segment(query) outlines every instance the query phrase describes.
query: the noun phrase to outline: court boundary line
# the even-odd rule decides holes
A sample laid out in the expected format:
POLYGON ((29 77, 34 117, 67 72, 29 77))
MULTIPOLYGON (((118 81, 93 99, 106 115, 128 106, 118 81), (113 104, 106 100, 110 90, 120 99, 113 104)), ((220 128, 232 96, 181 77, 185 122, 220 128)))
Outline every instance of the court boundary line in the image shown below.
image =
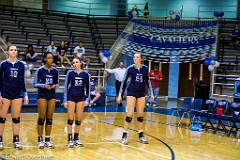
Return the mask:
MULTIPOLYGON (((154 136, 147 133, 144 134, 160 142, 166 146, 170 152, 171 156, 170 160, 171 158, 171 160, 175 160, 175 154, 172 148, 166 143, 160 139, 154 136)), ((99 121, 102 123, 114 126, 119 127, 124 127, 119 125, 108 123, 103 121, 99 121)), ((131 130, 135 132, 139 132, 135 129, 129 128, 129 130, 131 130)))
POLYGON ((170 158, 165 156, 157 153, 156 152, 152 152, 145 149, 145 150, 139 148, 129 145, 124 145, 119 142, 118 141, 119 144, 125 147, 127 147, 132 148, 136 150, 141 151, 155 155, 166 159, 172 159, 170 158))

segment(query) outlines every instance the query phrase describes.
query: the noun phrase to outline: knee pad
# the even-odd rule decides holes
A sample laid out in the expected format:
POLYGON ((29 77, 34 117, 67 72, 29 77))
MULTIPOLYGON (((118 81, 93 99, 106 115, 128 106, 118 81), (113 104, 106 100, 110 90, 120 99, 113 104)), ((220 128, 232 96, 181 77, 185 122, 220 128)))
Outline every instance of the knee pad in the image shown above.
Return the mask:
POLYGON ((52 119, 46 119, 46 125, 52 125, 52 119))
POLYGON ((130 123, 132 121, 132 117, 128 117, 128 115, 125 120, 126 122, 130 123))
POLYGON ((73 120, 68 119, 67 123, 69 124, 67 125, 72 125, 73 124, 73 120))
POLYGON ((16 118, 12 118, 12 122, 16 124, 20 123, 20 117, 16 118))
POLYGON ((44 125, 44 119, 40 118, 38 120, 38 125, 44 125))
POLYGON ((142 117, 137 117, 137 121, 139 122, 143 122, 144 120, 144 118, 142 117))
POLYGON ((75 123, 78 127, 79 126, 81 125, 81 120, 79 121, 76 120, 75 123))
POLYGON ((6 118, 4 118, 0 117, 0 123, 4 124, 6 120, 6 118))

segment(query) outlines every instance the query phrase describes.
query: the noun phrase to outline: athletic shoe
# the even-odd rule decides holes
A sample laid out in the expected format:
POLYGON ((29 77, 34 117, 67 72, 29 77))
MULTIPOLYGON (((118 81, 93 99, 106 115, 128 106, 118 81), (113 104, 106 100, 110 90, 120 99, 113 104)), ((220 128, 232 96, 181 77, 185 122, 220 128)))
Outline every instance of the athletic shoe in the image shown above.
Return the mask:
POLYGON ((143 136, 139 138, 139 142, 144 144, 148 144, 149 143, 147 139, 146 140, 144 136, 143 136))
POLYGON ((47 148, 54 149, 54 146, 52 142, 51 141, 47 141, 46 143, 45 141, 45 145, 47 148))
POLYGON ((120 142, 121 143, 124 145, 127 145, 128 143, 128 137, 126 135, 124 138, 123 136, 120 142))
POLYGON ((74 143, 74 145, 79 147, 82 146, 83 146, 83 145, 80 140, 75 140, 74 143))
POLYGON ((0 142, 0 150, 3 150, 4 148, 4 143, 2 142, 0 142))
POLYGON ((94 106, 93 105, 93 101, 90 101, 89 106, 90 107, 94 106))
POLYGON ((15 149, 22 150, 23 147, 22 146, 19 141, 15 142, 14 141, 13 145, 15 149))
POLYGON ((73 148, 74 147, 74 143, 71 139, 69 142, 68 140, 68 145, 66 145, 70 148, 73 148))
POLYGON ((43 141, 39 141, 38 144, 37 144, 39 149, 43 149, 45 144, 44 143, 43 141))

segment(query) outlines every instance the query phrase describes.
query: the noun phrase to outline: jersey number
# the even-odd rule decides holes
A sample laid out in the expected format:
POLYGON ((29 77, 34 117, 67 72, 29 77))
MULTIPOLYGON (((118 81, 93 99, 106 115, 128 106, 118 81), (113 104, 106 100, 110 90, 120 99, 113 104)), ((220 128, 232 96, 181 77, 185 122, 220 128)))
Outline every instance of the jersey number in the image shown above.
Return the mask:
POLYGON ((11 70, 11 72, 10 70, 11 74, 10 77, 17 78, 18 72, 18 71, 11 70))
POLYGON ((51 78, 46 78, 46 84, 53 84, 53 79, 51 78))
POLYGON ((75 86, 82 86, 82 80, 75 80, 75 86))
POLYGON ((136 81, 139 82, 141 82, 142 84, 143 80, 143 76, 141 75, 137 75, 136 77, 136 81))

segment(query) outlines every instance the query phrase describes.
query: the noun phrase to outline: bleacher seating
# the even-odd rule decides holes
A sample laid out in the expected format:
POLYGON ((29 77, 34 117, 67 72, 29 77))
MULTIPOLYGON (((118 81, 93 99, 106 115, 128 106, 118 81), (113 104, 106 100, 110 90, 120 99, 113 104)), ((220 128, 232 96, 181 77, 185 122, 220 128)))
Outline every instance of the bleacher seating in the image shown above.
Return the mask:
POLYGON ((232 31, 233 33, 235 27, 238 26, 238 20, 222 20, 224 21, 220 21, 219 26, 219 48, 217 52, 218 54, 218 61, 219 61, 221 65, 220 66, 217 70, 217 74, 221 74, 223 76, 216 77, 215 83, 216 89, 214 90, 216 95, 226 95, 231 97, 233 95, 234 91, 234 82, 236 78, 238 78, 239 73, 240 69, 239 66, 240 58, 239 54, 240 48, 238 47, 233 46, 232 39, 232 31))
MULTIPOLYGON (((42 59, 42 53, 44 53, 51 40, 55 41, 55 46, 59 46, 61 41, 64 40, 68 48, 68 53, 67 55, 70 60, 73 56, 73 49, 79 45, 79 41, 82 41, 86 50, 84 57, 90 61, 88 68, 89 71, 92 76, 103 76, 103 69, 104 65, 99 60, 97 56, 98 48, 96 48, 97 42, 94 41, 94 36, 91 31, 89 18, 92 19, 87 15, 83 15, 71 13, 54 11, 42 10, 18 7, 0 5, 0 36, 4 38, 9 43, 17 44, 18 48, 19 54, 24 54, 28 45, 32 44, 35 52, 39 54, 37 62, 32 64, 34 64, 34 68, 31 72, 32 76, 27 80, 26 85, 30 94, 30 105, 36 105, 36 100, 35 95, 36 89, 32 87, 32 78, 35 70, 41 65, 42 59)), ((109 49, 125 26, 128 20, 126 17, 119 17, 113 16, 109 18, 95 17, 94 18, 99 27, 99 32, 103 38, 102 42, 106 49, 109 49)), ((60 88, 57 92, 63 92, 62 88, 64 81, 66 70, 69 68, 58 67, 60 74, 60 88)), ((102 81, 98 82, 102 84, 102 81)))
MULTIPOLYGON (((87 15, 82 15, 74 14, 63 12, 49 11, 33 9, 17 7, 5 6, 1 5, 0 8, 0 30, 1 36, 5 38, 8 42, 16 44, 18 47, 20 54, 24 54, 26 50, 27 45, 32 44, 35 52, 40 53, 39 60, 35 65, 35 69, 36 68, 41 65, 41 53, 43 53, 51 40, 54 41, 56 46, 60 46, 60 41, 64 40, 67 45, 68 49, 68 57, 71 59, 73 56, 73 48, 79 45, 79 41, 83 41, 84 46, 86 49, 86 53, 85 58, 90 60, 88 67, 90 71, 93 76, 100 76, 103 74, 102 70, 99 75, 99 68, 104 68, 103 67, 103 63, 99 63, 99 58, 95 55, 97 55, 97 49, 93 40, 93 36, 90 30, 89 23, 87 15), (98 68, 97 70, 93 68, 98 68)), ((116 16, 107 19, 105 18, 97 17, 97 24, 99 21, 100 33, 103 37, 107 35, 106 42, 104 37, 103 43, 107 43, 103 46, 111 47, 117 36, 121 31, 127 21, 127 17, 119 18, 118 22, 116 16), (111 34, 107 34, 107 32, 100 32, 106 29, 115 32, 111 34), (118 26, 117 24, 122 22, 126 22, 118 26), (107 20, 107 24, 105 23, 107 20)), ((61 70, 61 74, 64 75, 66 69, 58 68, 61 70)))

